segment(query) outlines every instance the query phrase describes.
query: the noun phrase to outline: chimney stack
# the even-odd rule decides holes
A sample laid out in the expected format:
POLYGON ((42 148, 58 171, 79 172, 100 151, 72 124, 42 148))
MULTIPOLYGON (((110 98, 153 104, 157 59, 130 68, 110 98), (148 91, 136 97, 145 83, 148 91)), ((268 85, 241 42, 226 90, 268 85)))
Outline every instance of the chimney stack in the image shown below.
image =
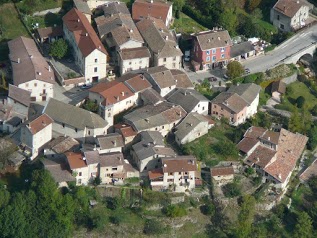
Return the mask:
POLYGON ((126 94, 123 92, 121 92, 121 95, 124 96, 126 94))
POLYGON ((20 63, 20 58, 18 58, 17 63, 20 63))
POLYGON ((80 19, 78 17, 77 22, 80 22, 80 19))
POLYGON ((49 72, 51 72, 51 66, 49 66, 48 69, 49 72))
POLYGON ((168 40, 168 36, 165 36, 165 40, 168 40))

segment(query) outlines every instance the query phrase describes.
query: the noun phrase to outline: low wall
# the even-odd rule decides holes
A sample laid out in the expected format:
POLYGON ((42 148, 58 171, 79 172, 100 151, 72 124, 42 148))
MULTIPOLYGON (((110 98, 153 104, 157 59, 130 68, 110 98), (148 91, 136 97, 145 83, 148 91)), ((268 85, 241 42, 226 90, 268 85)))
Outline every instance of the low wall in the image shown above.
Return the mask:
POLYGON ((48 9, 43 11, 39 11, 32 14, 34 15, 31 16, 43 16, 49 13, 58 13, 61 9, 61 7, 57 7, 59 8, 48 9))
POLYGON ((298 76, 297 72, 292 75, 288 77, 282 79, 282 82, 286 83, 284 84, 289 84, 294 82, 297 81, 297 76, 298 76))

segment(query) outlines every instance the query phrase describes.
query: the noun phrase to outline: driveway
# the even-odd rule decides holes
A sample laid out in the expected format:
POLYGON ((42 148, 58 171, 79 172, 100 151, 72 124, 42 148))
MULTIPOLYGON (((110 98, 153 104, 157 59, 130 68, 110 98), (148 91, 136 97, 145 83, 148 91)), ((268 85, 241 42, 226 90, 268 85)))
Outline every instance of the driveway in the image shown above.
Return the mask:
POLYGON ((223 76, 226 70, 224 69, 213 69, 215 70, 204 71, 192 72, 194 71, 186 72, 193 83, 200 83, 205 79, 211 77, 216 77, 217 79, 217 81, 210 82, 212 86, 216 87, 220 85, 219 84, 220 81, 222 86, 225 85, 225 80, 224 82, 223 76))
POLYGON ((87 89, 83 89, 83 90, 78 87, 76 87, 68 89, 68 90, 56 83, 54 89, 54 98, 60 101, 67 103, 67 104, 76 105, 84 100, 88 95, 89 94, 87 89))

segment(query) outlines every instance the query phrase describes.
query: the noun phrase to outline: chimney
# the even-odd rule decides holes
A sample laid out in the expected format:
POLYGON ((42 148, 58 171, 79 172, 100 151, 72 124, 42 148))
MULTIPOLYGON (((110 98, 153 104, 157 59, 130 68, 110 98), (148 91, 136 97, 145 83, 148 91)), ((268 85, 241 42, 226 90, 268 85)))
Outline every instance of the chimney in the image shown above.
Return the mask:
POLYGON ((130 29, 130 33, 133 33, 133 29, 130 29))
POLYGON ((85 36, 88 36, 88 33, 86 33, 85 36))
POLYGON ((42 75, 41 72, 38 72, 38 75, 42 75))
POLYGON ((280 173, 278 175, 279 180, 280 179, 282 179, 282 177, 280 173))
POLYGON ((33 58, 33 55, 28 56, 31 58, 33 58))
POLYGON ((168 36, 165 36, 165 40, 168 40, 168 36))
POLYGON ((77 22, 80 22, 80 19, 78 17, 77 22))
POLYGON ((51 72, 51 66, 49 66, 48 69, 49 72, 51 72))
POLYGON ((17 63, 20 63, 20 58, 18 58, 17 63))
POLYGON ((219 38, 218 36, 218 40, 221 40, 220 36, 219 38))
POLYGON ((99 44, 98 49, 101 49, 101 46, 99 44))
POLYGON ((150 0, 150 3, 153 3, 153 0, 150 0))
POLYGON ((123 92, 121 92, 121 95, 124 96, 126 94, 123 92))
POLYGON ((149 119, 147 118, 145 118, 145 120, 148 124, 149 123, 149 119))
POLYGON ((118 95, 117 100, 118 102, 120 99, 118 95))
POLYGON ((116 145, 116 141, 114 139, 113 144, 115 147, 116 145))
POLYGON ((207 42, 210 43, 211 41, 211 39, 208 39, 207 42))

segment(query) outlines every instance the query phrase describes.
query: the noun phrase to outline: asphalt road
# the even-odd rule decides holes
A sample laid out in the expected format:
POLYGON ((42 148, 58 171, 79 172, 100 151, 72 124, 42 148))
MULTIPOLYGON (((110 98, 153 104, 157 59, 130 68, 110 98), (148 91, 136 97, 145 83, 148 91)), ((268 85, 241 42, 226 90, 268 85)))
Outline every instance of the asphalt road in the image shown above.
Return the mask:
POLYGON ((251 58, 242 63, 245 67, 250 69, 251 73, 259 72, 263 72, 280 64, 285 59, 289 56, 294 54, 300 51, 317 42, 317 25, 313 25, 312 27, 308 28, 297 34, 277 47, 272 51, 269 52, 264 55, 255 58, 251 58))

